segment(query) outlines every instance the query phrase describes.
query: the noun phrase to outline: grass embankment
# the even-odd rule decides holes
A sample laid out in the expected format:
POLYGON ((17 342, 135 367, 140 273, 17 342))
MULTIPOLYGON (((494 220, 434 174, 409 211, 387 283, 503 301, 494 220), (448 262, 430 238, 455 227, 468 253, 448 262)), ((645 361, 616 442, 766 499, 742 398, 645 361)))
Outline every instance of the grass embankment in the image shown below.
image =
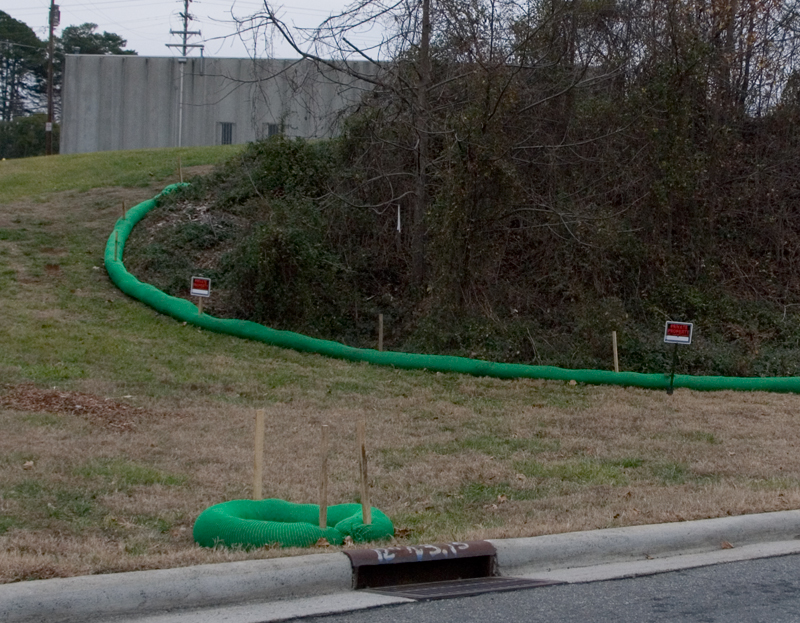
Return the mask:
MULTIPOLYGON (((355 422, 367 419, 374 504, 394 519, 401 543, 520 536, 793 508, 800 506, 799 396, 678 391, 674 395, 635 389, 586 387, 533 381, 505 381, 354 365, 203 332, 164 317, 118 293, 102 269, 102 250, 122 204, 145 200, 174 179, 174 152, 153 152, 163 166, 148 184, 154 165, 144 154, 97 154, 81 157, 81 190, 50 191, 43 182, 21 188, 0 198, 0 379, 0 582, 159 567, 286 554, 282 549, 247 553, 201 550, 192 544, 191 529, 195 516, 210 504, 251 494, 253 410, 267 409, 265 495, 297 502, 316 501, 319 424, 331 424, 330 503, 358 500, 355 422), (114 184, 125 180, 135 188, 108 188, 105 170, 121 171, 114 184), (126 178, 123 168, 141 163, 144 171, 126 178)), ((45 162, 54 179, 68 180, 74 159, 57 157, 45 162)), ((41 160, 15 161, 9 175, 34 179, 41 160)), ((196 149, 193 163, 214 162, 219 154, 196 149)), ((5 188, 8 162, 0 166, 0 187, 5 188)))
POLYGON ((214 146, 199 148, 144 149, 114 152, 104 152, 6 160, 0 161, 0 204, 23 198, 44 198, 54 192, 65 191, 83 192, 96 187, 146 187, 176 173, 179 156, 183 167, 217 164, 236 152, 242 146, 214 146))

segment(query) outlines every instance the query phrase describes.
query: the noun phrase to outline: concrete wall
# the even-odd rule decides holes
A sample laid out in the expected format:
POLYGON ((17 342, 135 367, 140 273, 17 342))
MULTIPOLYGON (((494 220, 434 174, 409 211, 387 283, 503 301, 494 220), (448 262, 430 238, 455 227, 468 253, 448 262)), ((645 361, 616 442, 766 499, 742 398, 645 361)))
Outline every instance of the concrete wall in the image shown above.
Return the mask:
MULTIPOLYGON (((189 58, 184 66, 184 98, 180 142, 184 147, 220 144, 223 138, 223 124, 232 124, 232 143, 244 143, 266 136, 271 124, 280 128, 287 136, 313 138, 335 135, 342 110, 355 103, 368 84, 355 81, 341 72, 319 70, 309 61, 189 58)), ((181 65, 178 58, 126 56, 67 55, 62 100, 61 153, 79 153, 99 151, 178 146, 178 131, 181 65)), ((357 67, 366 73, 371 68, 365 61, 357 67)))

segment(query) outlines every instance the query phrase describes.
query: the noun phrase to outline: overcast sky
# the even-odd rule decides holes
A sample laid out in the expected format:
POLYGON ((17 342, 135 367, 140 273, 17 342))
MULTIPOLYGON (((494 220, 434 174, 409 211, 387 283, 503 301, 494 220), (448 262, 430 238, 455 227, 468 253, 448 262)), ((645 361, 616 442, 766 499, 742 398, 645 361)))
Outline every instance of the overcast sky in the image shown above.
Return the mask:
MULTIPOLYGON (((178 14, 183 10, 183 0, 56 0, 62 14, 58 34, 63 27, 91 22, 98 24, 98 32, 106 31, 115 33, 127 40, 127 48, 135 50, 141 55, 154 56, 178 56, 178 50, 165 47, 165 43, 180 43, 179 37, 170 34, 170 30, 182 30, 182 21, 178 14)), ((236 27, 231 16, 243 17, 253 14, 264 5, 258 0, 192 0, 189 13, 196 17, 188 29, 202 31, 202 37, 193 37, 189 42, 205 44, 205 55, 212 57, 248 57, 248 49, 236 33, 236 27)), ((333 11, 346 5, 345 0, 289 0, 288 4, 280 4, 285 21, 308 27, 317 25, 333 11)), ((3 0, 1 9, 31 27, 41 39, 47 38, 49 0, 3 0)), ((273 56, 287 58, 296 56, 287 46, 275 46, 273 56)), ((258 56, 264 56, 263 46, 258 52, 258 56)))

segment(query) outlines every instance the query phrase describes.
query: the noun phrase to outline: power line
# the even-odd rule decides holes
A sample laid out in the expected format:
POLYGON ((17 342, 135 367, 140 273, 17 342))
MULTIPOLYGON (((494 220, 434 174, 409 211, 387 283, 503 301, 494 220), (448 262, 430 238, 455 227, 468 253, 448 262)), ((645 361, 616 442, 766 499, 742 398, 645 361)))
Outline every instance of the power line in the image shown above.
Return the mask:
POLYGON ((18 43, 7 40, 0 40, 0 44, 3 44, 8 46, 12 46, 31 49, 38 50, 44 50, 46 45, 42 44, 41 46, 32 46, 18 43))

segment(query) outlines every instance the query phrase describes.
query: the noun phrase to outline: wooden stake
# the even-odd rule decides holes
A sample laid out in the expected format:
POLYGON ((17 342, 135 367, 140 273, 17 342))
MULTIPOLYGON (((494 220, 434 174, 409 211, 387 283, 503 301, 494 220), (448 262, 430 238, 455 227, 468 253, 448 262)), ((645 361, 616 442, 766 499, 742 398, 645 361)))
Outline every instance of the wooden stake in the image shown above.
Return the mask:
POLYGON ((381 313, 378 318, 378 350, 383 352, 383 337, 384 331, 383 314, 381 313))
POLYGON ((329 450, 329 439, 328 435, 329 425, 322 425, 321 448, 320 486, 319 495, 319 527, 324 530, 327 526, 328 486, 328 479, 327 466, 329 450))
POLYGON ((265 432, 264 427, 265 410, 257 410, 255 424, 254 463, 253 488, 253 500, 260 500, 262 497, 263 465, 264 435, 265 432))
POLYGON ((619 372, 618 348, 617 345, 617 336, 616 331, 612 331, 612 341, 614 361, 614 366, 615 372, 619 372))
POLYGON ((361 479, 361 498, 363 523, 366 525, 371 525, 371 507, 369 497, 368 472, 366 448, 365 435, 365 422, 361 419, 357 424, 357 434, 360 451, 359 452, 361 479))
POLYGON ((126 219, 126 210, 125 201, 122 201, 122 216, 123 220, 126 219))
POLYGON ((179 154, 178 157, 178 167, 179 177, 180 183, 183 183, 183 175, 182 171, 181 158, 179 154))

